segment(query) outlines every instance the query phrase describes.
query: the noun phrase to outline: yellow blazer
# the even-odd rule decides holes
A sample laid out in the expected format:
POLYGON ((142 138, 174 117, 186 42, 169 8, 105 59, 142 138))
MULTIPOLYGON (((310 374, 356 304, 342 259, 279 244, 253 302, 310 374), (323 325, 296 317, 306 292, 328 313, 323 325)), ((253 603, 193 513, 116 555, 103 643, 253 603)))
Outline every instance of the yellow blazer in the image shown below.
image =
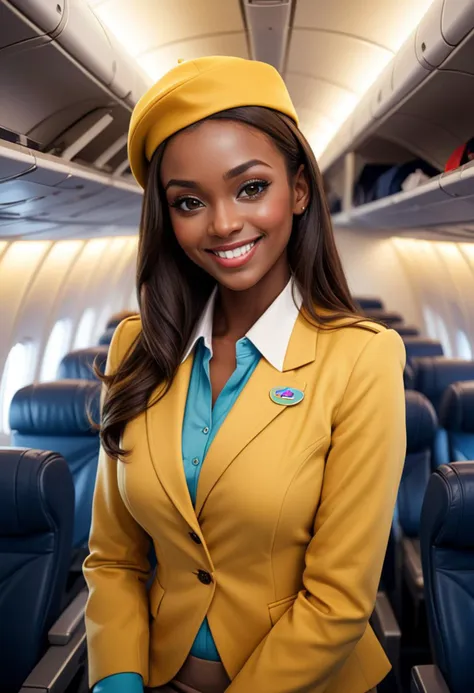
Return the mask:
MULTIPOLYGON (((403 372, 405 357, 404 345, 396 332, 373 324, 374 332, 351 327, 326 332, 310 326, 300 315, 295 323, 282 374, 262 358, 209 449, 200 476, 195 511, 187 489, 181 453, 182 423, 193 356, 184 361, 167 395, 127 425, 121 445, 133 451, 125 465, 101 453, 94 502, 90 552, 83 569, 90 589, 86 618, 91 686, 104 677, 121 672, 139 672, 147 686, 157 687, 173 679, 185 660, 206 614, 224 666, 232 680, 228 693, 364 693, 383 679, 391 667, 368 622, 375 600, 405 454, 405 426, 403 372), (302 402, 289 408, 272 402, 268 394, 273 387, 295 387, 306 393, 302 402), (149 595, 146 591, 150 537, 159 563, 149 595), (203 584, 197 577, 199 569, 212 574, 212 584, 203 584), (199 545, 189 534, 194 532, 202 540, 199 545)), ((129 318, 119 325, 110 348, 108 370, 112 373, 141 328, 139 318, 129 318)))

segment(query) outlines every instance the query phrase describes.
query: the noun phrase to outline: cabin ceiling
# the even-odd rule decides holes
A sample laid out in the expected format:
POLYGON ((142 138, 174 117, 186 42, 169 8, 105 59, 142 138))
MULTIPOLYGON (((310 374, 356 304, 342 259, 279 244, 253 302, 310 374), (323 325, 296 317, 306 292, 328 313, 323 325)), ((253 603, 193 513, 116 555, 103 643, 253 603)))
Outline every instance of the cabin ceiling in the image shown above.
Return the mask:
MULTIPOLYGON (((364 94, 419 22, 434 0, 314 0, 294 0, 292 22, 286 56, 284 76, 301 121, 301 127, 318 157, 329 142, 364 94)), ((90 6, 150 77, 155 81, 177 63, 178 58, 191 59, 207 55, 232 55, 251 58, 241 0, 119 0, 89 0, 90 6)))

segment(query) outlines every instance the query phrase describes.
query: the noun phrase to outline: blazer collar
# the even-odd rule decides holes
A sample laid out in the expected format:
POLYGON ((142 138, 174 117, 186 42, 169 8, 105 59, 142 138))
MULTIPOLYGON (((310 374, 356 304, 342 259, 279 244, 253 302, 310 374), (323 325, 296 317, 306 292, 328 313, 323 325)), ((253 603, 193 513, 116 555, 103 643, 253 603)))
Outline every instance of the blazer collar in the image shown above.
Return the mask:
MULTIPOLYGON (((263 357, 277 370, 281 372, 285 369, 285 360, 293 330, 298 319, 302 301, 302 297, 294 282, 291 278, 287 285, 265 312, 250 329, 245 336, 258 350, 263 357)), ((217 293, 217 287, 211 295, 188 344, 182 362, 186 360, 192 352, 197 341, 202 337, 205 345, 212 354, 212 334, 214 310, 217 293)))

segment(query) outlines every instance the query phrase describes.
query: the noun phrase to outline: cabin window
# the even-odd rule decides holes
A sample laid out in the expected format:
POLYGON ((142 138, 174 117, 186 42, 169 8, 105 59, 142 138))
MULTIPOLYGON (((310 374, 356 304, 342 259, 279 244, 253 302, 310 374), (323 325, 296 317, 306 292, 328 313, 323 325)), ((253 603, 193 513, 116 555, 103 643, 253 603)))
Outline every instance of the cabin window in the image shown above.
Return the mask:
POLYGON ((466 334, 463 330, 458 330, 456 342, 458 357, 467 360, 472 360, 472 349, 466 334))
POLYGON ((92 340, 92 332, 94 328, 96 320, 96 313, 92 308, 88 308, 83 314, 80 320, 76 333, 74 341, 74 349, 80 349, 90 347, 92 340))
POLYGON ((57 371, 61 360, 68 350, 71 332, 71 321, 68 319, 62 319, 55 324, 52 330, 45 350, 41 368, 40 380, 44 382, 55 380, 57 371))
POLYGON ((15 394, 18 390, 32 382, 34 373, 35 357, 36 350, 34 344, 30 341, 16 343, 11 349, 8 355, 2 377, 0 388, 0 399, 2 430, 6 434, 10 433, 9 420, 9 412, 12 399, 15 394))

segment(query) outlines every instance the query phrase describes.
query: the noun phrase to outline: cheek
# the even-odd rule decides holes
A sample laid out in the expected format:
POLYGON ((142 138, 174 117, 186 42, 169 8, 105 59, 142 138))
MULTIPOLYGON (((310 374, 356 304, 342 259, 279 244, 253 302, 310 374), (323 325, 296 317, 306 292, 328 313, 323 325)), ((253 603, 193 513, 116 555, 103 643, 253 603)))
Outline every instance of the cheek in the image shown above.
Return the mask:
POLYGON ((203 222, 198 220, 200 215, 193 218, 184 218, 173 214, 171 220, 174 233, 178 243, 185 252, 192 250, 199 242, 202 236, 203 230, 203 222))
POLYGON ((255 209, 253 220, 254 224, 269 234, 281 233, 286 234, 291 232, 293 215, 287 190, 274 190, 271 195, 267 195, 255 209))

